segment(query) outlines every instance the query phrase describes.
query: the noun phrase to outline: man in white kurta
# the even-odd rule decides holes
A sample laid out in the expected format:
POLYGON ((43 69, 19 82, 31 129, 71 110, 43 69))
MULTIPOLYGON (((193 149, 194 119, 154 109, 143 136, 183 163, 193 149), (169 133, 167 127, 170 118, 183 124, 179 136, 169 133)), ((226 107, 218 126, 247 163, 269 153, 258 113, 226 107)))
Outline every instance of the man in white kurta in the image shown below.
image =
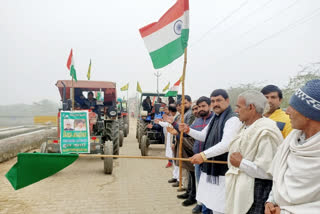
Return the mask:
POLYGON ((228 161, 229 169, 226 174, 226 214, 264 214, 264 206, 272 187, 272 177, 267 172, 271 165, 274 156, 278 147, 283 140, 281 132, 274 121, 268 118, 262 116, 267 103, 267 100, 261 92, 253 90, 249 90, 240 94, 238 98, 235 112, 237 112, 240 120, 244 123, 239 132, 229 145, 229 154, 228 161))
MULTIPOLYGON (((190 128, 185 124, 181 124, 179 128, 186 133, 195 139, 204 142, 202 152, 194 155, 191 159, 192 163, 197 164, 202 164, 204 160, 221 156, 227 154, 229 143, 238 131, 242 124, 236 116, 232 112, 229 102, 228 94, 225 90, 220 89, 213 91, 210 97, 211 101, 211 105, 215 114, 212 120, 201 132, 190 128), (208 146, 213 136, 209 136, 217 130, 222 133, 221 139, 208 149, 208 146), (223 125, 214 128, 214 119, 218 120, 222 117, 224 117, 221 122, 223 125), (229 112, 227 117, 225 112, 229 112)), ((224 213, 225 195, 225 178, 224 173, 214 177, 208 170, 208 173, 204 171, 204 167, 202 165, 196 199, 204 205, 203 213, 224 213)))
POLYGON ((286 112, 290 117, 292 126, 294 130, 288 135, 283 143, 279 148, 277 153, 273 161, 270 171, 273 176, 273 186, 268 201, 265 206, 265 214, 316 214, 320 213, 320 79, 316 79, 308 82, 291 97, 290 102, 286 112))

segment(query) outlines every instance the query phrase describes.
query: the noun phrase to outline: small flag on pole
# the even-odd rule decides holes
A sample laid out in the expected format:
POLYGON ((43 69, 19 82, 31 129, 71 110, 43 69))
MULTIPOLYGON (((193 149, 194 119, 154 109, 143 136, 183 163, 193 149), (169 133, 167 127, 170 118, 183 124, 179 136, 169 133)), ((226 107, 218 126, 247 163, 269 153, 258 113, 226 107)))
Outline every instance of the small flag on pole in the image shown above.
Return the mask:
POLYGON ((143 93, 142 92, 142 90, 140 85, 138 81, 137 84, 137 90, 136 88, 137 92, 143 93))
POLYGON ((177 0, 175 4, 160 18, 158 22, 152 23, 140 29, 139 30, 151 58, 154 68, 157 69, 164 67, 172 62, 176 59, 183 55, 184 51, 187 46, 189 35, 189 0, 177 0))
POLYGON ((177 96, 179 88, 180 83, 182 79, 181 77, 169 90, 165 95, 165 97, 169 97, 170 96, 174 97, 177 96))
POLYGON ((128 83, 119 89, 122 91, 127 91, 129 87, 129 83, 128 83))
POLYGON ((76 71, 74 66, 73 51, 71 48, 70 54, 68 58, 67 64, 67 68, 68 68, 70 72, 70 76, 76 81, 77 81, 76 71))
POLYGON ((90 80, 91 74, 91 60, 90 58, 90 62, 87 75, 88 80, 90 80))
POLYGON ((162 91, 163 92, 164 92, 168 90, 170 86, 170 82, 169 82, 162 91))

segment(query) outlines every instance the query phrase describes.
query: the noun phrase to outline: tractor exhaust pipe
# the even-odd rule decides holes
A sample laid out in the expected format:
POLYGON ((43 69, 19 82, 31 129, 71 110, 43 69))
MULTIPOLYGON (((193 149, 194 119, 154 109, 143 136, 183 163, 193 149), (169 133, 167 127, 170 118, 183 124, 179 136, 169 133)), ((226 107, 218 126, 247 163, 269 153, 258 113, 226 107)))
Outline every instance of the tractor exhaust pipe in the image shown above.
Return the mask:
POLYGON ((66 87, 64 83, 64 82, 61 81, 61 82, 63 86, 63 94, 62 103, 62 107, 63 111, 66 111, 67 109, 68 103, 67 105, 66 96, 66 87))

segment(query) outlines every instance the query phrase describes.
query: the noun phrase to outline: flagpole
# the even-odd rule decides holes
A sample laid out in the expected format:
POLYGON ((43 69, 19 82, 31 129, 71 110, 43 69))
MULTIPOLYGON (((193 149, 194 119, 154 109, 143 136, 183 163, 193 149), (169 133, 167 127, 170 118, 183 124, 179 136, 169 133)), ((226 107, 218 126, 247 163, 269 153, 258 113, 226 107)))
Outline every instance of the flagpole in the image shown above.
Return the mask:
MULTIPOLYGON (((181 112, 181 123, 184 123, 184 119, 185 101, 185 75, 186 71, 187 57, 187 48, 185 48, 184 55, 183 76, 182 74, 182 102, 181 100, 182 105, 181 112)), ((179 160, 179 190, 182 190, 182 160, 179 160)), ((182 158, 182 153, 183 135, 185 133, 181 132, 180 135, 179 152, 179 158, 182 158)))
POLYGON ((74 111, 74 90, 73 81, 74 83, 73 79, 74 79, 72 75, 72 90, 71 88, 72 94, 72 111, 74 111))
MULTIPOLYGON (((128 94, 128 88, 127 90, 127 104, 129 99, 128 94)), ((129 89, 129 84, 128 87, 129 89)))

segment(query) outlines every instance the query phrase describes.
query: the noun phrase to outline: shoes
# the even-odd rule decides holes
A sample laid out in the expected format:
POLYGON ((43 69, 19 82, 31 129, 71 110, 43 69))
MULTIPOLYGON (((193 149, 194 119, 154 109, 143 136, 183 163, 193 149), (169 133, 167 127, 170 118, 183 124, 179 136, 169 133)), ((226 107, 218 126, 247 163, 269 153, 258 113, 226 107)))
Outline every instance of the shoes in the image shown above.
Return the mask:
POLYGON ((177 192, 182 192, 187 190, 187 189, 182 187, 181 189, 177 189, 177 192))
POLYGON ((176 183, 177 181, 177 179, 173 178, 172 177, 169 181, 168 179, 168 183, 176 183))
POLYGON ((183 193, 185 194, 177 195, 177 198, 182 199, 186 199, 190 196, 189 195, 188 193, 183 193))
POLYGON ((169 161, 165 167, 166 168, 168 168, 172 166, 172 163, 170 162, 169 161))
POLYGON ((181 205, 185 206, 189 206, 194 204, 198 202, 194 199, 187 199, 181 203, 183 204, 181 205))
POLYGON ((172 187, 179 187, 179 182, 177 180, 176 182, 172 184, 172 187))
POLYGON ((197 204, 192 210, 192 213, 196 214, 201 213, 202 213, 202 205, 197 204))

